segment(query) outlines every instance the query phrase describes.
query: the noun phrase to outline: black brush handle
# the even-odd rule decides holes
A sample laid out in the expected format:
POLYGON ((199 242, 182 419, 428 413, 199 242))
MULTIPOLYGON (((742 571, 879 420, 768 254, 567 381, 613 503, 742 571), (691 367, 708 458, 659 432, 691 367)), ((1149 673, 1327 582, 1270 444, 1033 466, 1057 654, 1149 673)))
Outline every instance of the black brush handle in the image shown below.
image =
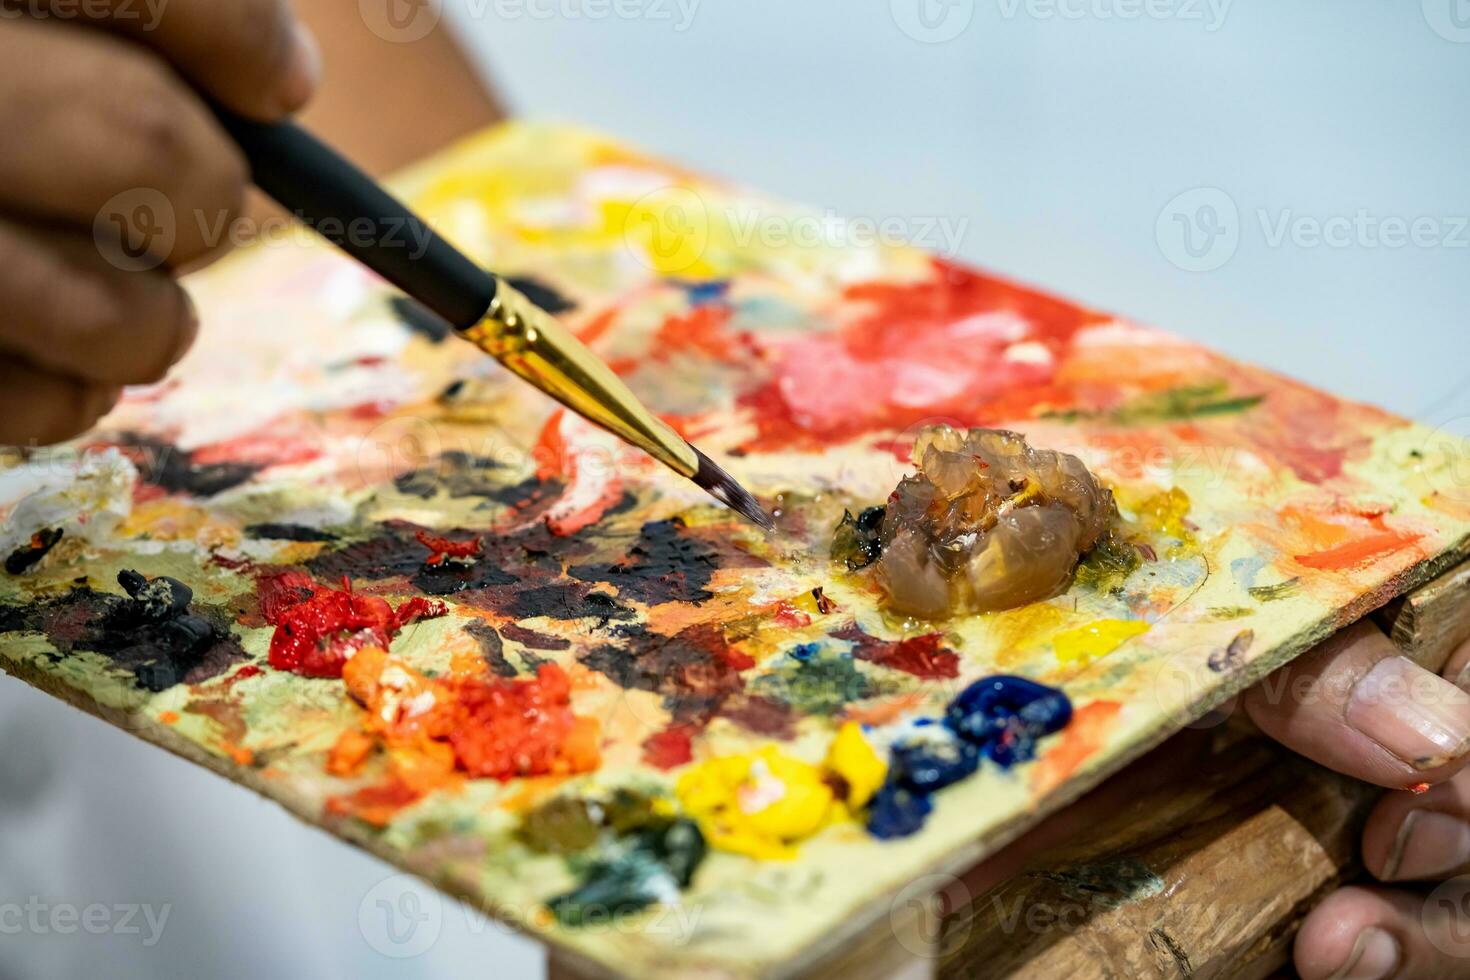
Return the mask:
POLYGON ((215 105, 215 113, 243 151, 251 167, 254 184, 328 240, 457 327, 463 330, 482 320, 496 294, 496 279, 435 233, 418 216, 340 154, 294 123, 262 123, 242 117, 215 105))

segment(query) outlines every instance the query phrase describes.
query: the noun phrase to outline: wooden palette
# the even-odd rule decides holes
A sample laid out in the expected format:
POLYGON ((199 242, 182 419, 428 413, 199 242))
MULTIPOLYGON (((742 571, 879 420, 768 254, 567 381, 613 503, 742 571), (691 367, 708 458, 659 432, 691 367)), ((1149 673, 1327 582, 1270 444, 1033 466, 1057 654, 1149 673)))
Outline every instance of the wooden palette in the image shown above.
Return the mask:
POLYGON ((327 246, 299 234, 262 242, 191 280, 205 322, 200 343, 169 382, 130 394, 96 434, 56 451, 11 457, 0 475, 1 553, 14 556, 0 584, 0 667, 248 787, 593 965, 630 976, 789 974, 812 965, 888 914, 895 896, 924 874, 966 867, 1184 725, 1337 629, 1463 557, 1470 542, 1470 503, 1460 443, 1368 406, 1346 402, 1182 340, 902 248, 873 244, 819 214, 699 177, 579 130, 515 124, 469 140, 403 175, 396 188, 478 260, 527 282, 661 414, 779 512, 780 533, 767 539, 703 499, 699 491, 529 390, 327 246), (1061 687, 1076 707, 1070 726, 1041 742, 1036 761, 980 772, 940 793, 922 832, 882 841, 835 804, 818 831, 762 857, 715 849, 683 891, 644 911, 574 928, 556 922, 545 902, 573 887, 608 840, 567 856, 531 847, 522 824, 550 802, 601 799, 631 788, 680 813, 679 777, 705 761, 769 749, 819 768, 842 722, 858 721, 879 753, 918 718, 937 715, 969 682, 1003 672, 1061 687), (882 502, 903 473, 914 432, 933 421, 1020 429, 1036 445, 1076 452, 1114 488, 1140 560, 1128 576, 1021 609, 939 623, 904 622, 882 612, 871 582, 827 559, 841 514, 882 502), (342 680, 273 669, 266 661, 284 592, 342 588, 367 601, 442 600, 445 612, 391 625, 390 657, 428 683, 524 684, 541 663, 560 664, 571 681, 571 711, 595 722, 601 763, 591 772, 499 780, 443 765, 445 750, 382 741, 342 680), (214 639, 180 659, 153 626, 123 630, 121 571, 169 577, 192 588, 191 625, 214 639), (415 532, 483 542, 476 562, 435 566, 415 532))

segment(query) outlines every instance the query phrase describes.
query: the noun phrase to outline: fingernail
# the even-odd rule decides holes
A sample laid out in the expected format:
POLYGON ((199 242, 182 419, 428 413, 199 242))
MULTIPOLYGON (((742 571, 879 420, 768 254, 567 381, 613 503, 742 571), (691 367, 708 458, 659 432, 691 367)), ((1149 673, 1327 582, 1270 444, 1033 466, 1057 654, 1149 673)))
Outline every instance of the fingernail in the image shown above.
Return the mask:
POLYGON ((1381 661, 1354 686, 1346 712, 1348 724, 1411 766, 1421 770, 1438 768, 1470 751, 1470 694, 1403 657, 1393 657, 1381 661))
POLYGON ((287 112, 297 110, 308 101, 319 83, 322 75, 322 59, 320 47, 312 32, 301 23, 296 23, 293 32, 292 50, 280 91, 280 103, 287 112))
POLYGON ((1404 818, 1382 880, 1389 881, 1422 880, 1444 877, 1470 862, 1470 824, 1449 815, 1427 810, 1413 810, 1404 818))
POLYGON ((1331 980, 1380 980, 1391 975, 1398 965, 1400 957, 1399 944, 1388 932, 1374 926, 1360 933, 1352 951, 1344 965, 1328 979, 1331 980))

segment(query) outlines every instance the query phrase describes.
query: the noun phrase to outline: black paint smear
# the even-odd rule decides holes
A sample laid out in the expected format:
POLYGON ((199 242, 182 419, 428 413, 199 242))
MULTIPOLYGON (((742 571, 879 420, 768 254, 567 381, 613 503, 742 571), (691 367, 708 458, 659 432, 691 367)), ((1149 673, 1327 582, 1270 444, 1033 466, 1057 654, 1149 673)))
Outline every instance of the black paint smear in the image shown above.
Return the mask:
POLYGON ((99 653, 109 658, 115 666, 133 673, 139 686, 158 693, 180 683, 198 683, 220 675, 247 656, 229 629, 230 616, 220 607, 194 603, 191 588, 167 576, 149 579, 135 571, 120 571, 118 580, 128 594, 121 596, 80 586, 61 596, 25 604, 0 605, 0 632, 27 631, 43 633, 63 657, 77 650, 99 653))
POLYGON ((452 332, 452 325, 418 301, 406 296, 392 297, 389 303, 391 310, 398 319, 410 332, 423 337, 435 344, 442 343, 452 332))
POLYGON ((516 642, 529 649, 541 651, 560 651, 570 649, 571 644, 569 640, 538 632, 531 629, 512 624, 507 624, 502 626, 500 631, 504 638, 516 642))
POLYGON ((604 594, 591 591, 587 585, 574 582, 558 582, 519 590, 505 598, 497 610, 516 619, 543 617, 563 621, 596 617, 604 627, 612 620, 625 621, 637 619, 635 610, 604 594))
POLYGON ((477 640, 483 660, 495 675, 506 678, 517 677, 518 671, 505 657, 503 643, 500 635, 493 626, 486 622, 477 620, 467 625, 464 630, 477 640))
POLYGON ((64 528, 47 528, 39 531, 33 536, 29 543, 17 549, 8 556, 4 563, 4 570, 11 575, 20 575, 38 563, 63 537, 64 528))
MULTIPOLYGON (((471 563, 446 562, 436 565, 425 565, 431 553, 414 535, 424 528, 406 522, 395 521, 382 524, 378 536, 317 555, 307 563, 307 568, 320 579, 334 580, 344 576, 374 580, 406 575, 416 587, 428 595, 441 596, 490 586, 515 584, 517 577, 501 568, 504 563, 488 546, 479 559, 471 563)), ((459 528, 444 533, 456 537, 465 537, 472 533, 459 528)))
POLYGON ((1224 649, 1212 652, 1206 664, 1212 672, 1221 673, 1237 670, 1243 663, 1245 655, 1249 650, 1254 640, 1254 633, 1250 629, 1240 632, 1224 649))
POLYGON ((572 311, 577 308, 577 304, 562 294, 553 287, 531 276, 510 276, 505 279, 511 286, 522 293, 537 306, 546 312, 555 315, 572 311))
POLYGON ((395 488, 401 493, 428 500, 442 489, 452 497, 485 496, 504 488, 504 484, 496 476, 504 468, 493 460, 455 450, 441 454, 431 465, 399 475, 394 481, 395 488))
POLYGON ((430 465, 399 475, 394 481, 395 488, 401 493, 428 500, 440 491, 455 499, 478 497, 522 510, 539 501, 551 502, 562 494, 565 485, 559 480, 542 481, 533 477, 515 484, 508 484, 503 481, 505 467, 491 459, 456 450, 443 453, 430 465))
POLYGON ((703 726, 725 707, 726 702, 743 690, 743 680, 727 656, 726 638, 719 626, 699 623, 670 636, 653 632, 641 625, 619 627, 620 641, 616 644, 601 644, 578 658, 582 664, 603 674, 625 689, 647 691, 660 694, 675 723, 703 726))
POLYGON ((237 462, 195 464, 191 453, 156 438, 134 433, 124 433, 115 445, 138 466, 143 481, 171 493, 184 493, 196 497, 209 497, 246 483, 263 468, 260 464, 237 462))
POLYGON ((248 536, 258 539, 283 540, 299 542, 328 542, 337 540, 338 536, 332 532, 304 525, 284 523, 257 523, 246 526, 245 532, 248 536))
POLYGON ((717 550, 705 541, 686 535, 684 521, 676 519, 645 523, 636 542, 629 548, 627 558, 614 563, 590 563, 569 568, 568 575, 582 581, 614 584, 621 596, 638 599, 652 605, 670 601, 700 602, 714 597, 706 588, 719 564, 717 550))

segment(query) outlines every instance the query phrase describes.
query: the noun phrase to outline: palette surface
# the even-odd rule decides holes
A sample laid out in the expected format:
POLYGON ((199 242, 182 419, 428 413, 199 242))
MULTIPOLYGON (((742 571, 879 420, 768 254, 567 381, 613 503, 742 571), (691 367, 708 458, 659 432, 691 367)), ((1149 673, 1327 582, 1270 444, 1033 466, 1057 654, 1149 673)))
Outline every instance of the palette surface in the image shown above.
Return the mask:
POLYGON ((396 186, 430 222, 562 317, 658 413, 728 469, 778 515, 773 537, 738 522, 686 482, 546 400, 323 243, 280 235, 190 279, 205 324, 197 347, 164 384, 131 392, 95 433, 65 448, 9 458, 0 474, 0 667, 213 769, 535 935, 630 976, 785 973, 887 916, 891 896, 926 872, 963 867, 1322 637, 1465 555, 1470 516, 1458 445, 1380 410, 1336 398, 1186 341, 901 247, 872 244, 824 215, 698 176, 576 129, 513 124, 471 139, 402 176, 396 186), (1077 453, 1116 493, 1127 557, 1086 567, 1063 596, 1007 612, 920 623, 885 614, 869 577, 829 558, 840 519, 882 503, 905 472, 915 433, 932 422, 1017 429, 1034 445, 1077 453), (933 811, 900 834, 872 814, 893 753, 974 682, 999 674, 1025 677, 1066 693, 1071 720, 1012 758, 994 754, 928 801, 933 811))

